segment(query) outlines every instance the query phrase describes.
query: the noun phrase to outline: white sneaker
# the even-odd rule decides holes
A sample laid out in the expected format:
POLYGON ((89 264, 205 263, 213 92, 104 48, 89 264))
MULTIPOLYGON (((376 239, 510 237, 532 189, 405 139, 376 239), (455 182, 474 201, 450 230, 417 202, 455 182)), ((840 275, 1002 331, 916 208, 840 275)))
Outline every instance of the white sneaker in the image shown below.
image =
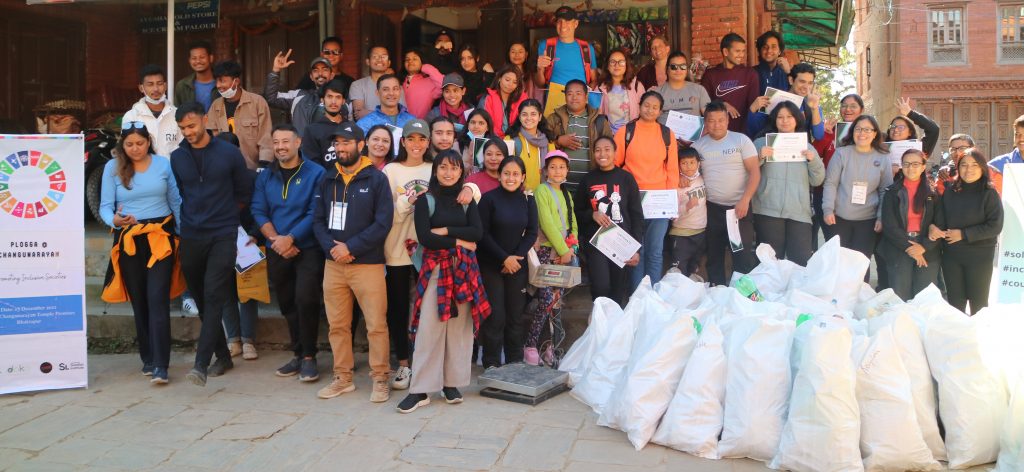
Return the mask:
POLYGON ((198 316, 199 312, 197 304, 193 297, 182 297, 182 309, 187 315, 192 316, 198 316))
POLYGON ((392 389, 397 390, 404 390, 409 388, 412 373, 410 368, 405 366, 400 366, 396 371, 391 382, 392 389))
POLYGON ((248 360, 254 360, 258 358, 258 354, 254 344, 248 343, 244 343, 242 346, 242 355, 243 359, 248 360))
POLYGON ((241 342, 229 342, 228 345, 229 352, 231 357, 236 357, 242 354, 242 346, 241 342))

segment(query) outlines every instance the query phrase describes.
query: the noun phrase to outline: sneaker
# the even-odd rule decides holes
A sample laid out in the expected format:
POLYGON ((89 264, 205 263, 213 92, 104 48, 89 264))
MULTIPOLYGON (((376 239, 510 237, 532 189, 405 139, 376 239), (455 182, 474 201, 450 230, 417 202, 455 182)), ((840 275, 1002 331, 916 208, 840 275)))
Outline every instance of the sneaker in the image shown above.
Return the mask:
POLYGON ((354 384, 351 380, 344 380, 339 377, 335 377, 331 384, 319 390, 317 396, 322 399, 328 399, 337 397, 342 394, 354 391, 356 388, 354 384))
POLYGON ((186 376, 186 379, 190 381, 195 385, 205 387, 207 379, 207 372, 199 367, 193 367, 190 371, 186 376))
POLYGON ((254 344, 250 343, 244 343, 242 346, 242 355, 243 359, 248 360, 254 360, 258 358, 258 354, 254 344))
POLYGON ((186 315, 193 316, 198 316, 199 312, 197 302, 191 297, 182 297, 182 310, 186 315))
POLYGON ((218 357, 210 366, 208 370, 208 375, 211 377, 217 377, 223 375, 228 370, 234 367, 233 362, 230 358, 220 358, 218 357))
POLYGON ((231 357, 236 357, 242 354, 243 350, 241 342, 229 342, 228 347, 231 357))
POLYGON ((299 375, 299 380, 303 382, 314 382, 319 379, 319 375, 317 366, 317 362, 315 358, 310 358, 308 359, 302 359, 299 375))
POLYGON ((300 372, 301 360, 299 357, 293 357, 289 362, 284 365, 280 367, 275 371, 275 375, 282 377, 288 377, 297 375, 300 372))
POLYGON ((154 372, 155 368, 152 364, 144 364, 144 365, 141 370, 142 375, 145 376, 152 376, 154 372))
POLYGON ((154 384, 167 384, 169 380, 168 379, 168 372, 166 368, 154 368, 154 370, 150 382, 154 384))
POLYGON ((400 366, 395 372, 394 376, 391 382, 391 388, 395 390, 405 390, 409 388, 411 377, 411 369, 406 366, 400 366))
POLYGON ((533 365, 535 366, 540 364, 540 357, 537 348, 533 347, 524 348, 524 362, 529 365, 533 365))
POLYGON ((463 402, 463 397, 461 393, 457 388, 453 387, 444 387, 442 390, 442 395, 444 396, 446 403, 451 404, 457 404, 463 402))
POLYGON ((379 403, 386 402, 390 397, 390 391, 389 382, 386 380, 373 380, 372 392, 370 398, 370 402, 379 403))
POLYGON ((397 408, 399 412, 404 414, 413 412, 419 407, 428 405, 430 401, 428 394, 409 394, 406 398, 401 401, 397 408))

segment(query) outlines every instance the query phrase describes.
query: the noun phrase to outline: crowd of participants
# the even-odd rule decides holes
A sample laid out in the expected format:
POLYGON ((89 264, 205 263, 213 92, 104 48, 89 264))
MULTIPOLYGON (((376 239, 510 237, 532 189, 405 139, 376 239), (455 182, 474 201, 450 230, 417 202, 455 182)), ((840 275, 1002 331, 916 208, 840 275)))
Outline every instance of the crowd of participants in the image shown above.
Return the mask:
POLYGON ((898 114, 884 128, 856 93, 841 98, 840 117, 825 117, 815 86, 816 69, 808 63, 789 64, 781 35, 769 30, 756 39, 759 64, 745 66, 747 42, 734 32, 721 39, 722 62, 704 71, 660 37, 651 40, 652 61, 638 68, 627 51, 613 50, 599 63, 593 46, 576 38, 577 13, 565 6, 557 10, 556 34, 532 51, 523 43, 511 43, 504 66, 482 64, 474 44, 453 48, 452 34, 442 31, 430 52, 407 50, 395 74, 391 51, 379 45, 367 48, 368 75, 356 80, 340 72, 341 39, 327 38, 299 88, 284 90, 281 74, 293 65, 290 51, 277 53, 261 94, 241 88, 242 67, 232 60, 216 62, 208 44, 190 46, 191 75, 176 83, 173 106, 166 98, 167 74, 149 65, 138 74, 143 98, 124 116, 116 160, 107 163, 102 190, 101 219, 115 229, 116 277, 122 279, 135 313, 143 371, 155 384, 168 382, 170 292, 179 267, 187 286, 186 309, 194 305, 203 320, 195 362, 186 379, 200 386, 233 367, 232 356, 255 359, 256 302, 237 303, 235 257, 239 226, 253 244, 265 244, 270 285, 288 325, 294 357, 275 374, 317 382, 318 322, 326 315, 333 358, 329 383, 316 394, 329 399, 354 390, 352 336, 358 317, 366 321, 373 403, 388 401, 392 389, 410 391, 397 410, 410 413, 439 391, 447 403, 460 403, 478 350, 485 369, 515 362, 552 363, 555 352, 543 348, 544 326, 558 312, 564 289, 529 286, 528 259, 532 250, 541 264, 583 265, 592 298, 608 297, 622 304, 645 275, 656 283, 671 266, 688 275, 700 271, 712 285, 728 284, 728 268, 745 274, 756 266, 755 243, 769 243, 779 257, 804 265, 818 246, 819 233, 876 260, 878 288, 891 288, 905 300, 932 282, 941 285, 952 306, 974 313, 986 305, 995 249, 1003 218, 999 193, 1003 165, 1022 162, 1024 116, 1013 122, 1016 148, 990 161, 966 134, 953 134, 946 155, 936 148, 940 126, 900 99, 898 114), (588 242, 598 229, 617 224, 643 245, 621 268, 588 242), (807 145, 799 162, 773 162, 769 133, 807 133, 807 145), (650 190, 676 190, 677 218, 644 218, 641 194, 650 190), (664 124, 670 111, 704 117, 704 133, 694 143, 679 138, 664 124), (769 87, 802 96, 801 106, 786 100, 766 114, 769 87), (923 146, 890 160, 887 141, 920 140, 923 146), (727 211, 736 215, 743 249, 733 250, 727 235, 727 211), (291 123, 272 124, 270 107, 287 110, 291 123), (840 137, 837 122, 850 124, 840 137), (132 238, 134 253, 123 247, 132 238))

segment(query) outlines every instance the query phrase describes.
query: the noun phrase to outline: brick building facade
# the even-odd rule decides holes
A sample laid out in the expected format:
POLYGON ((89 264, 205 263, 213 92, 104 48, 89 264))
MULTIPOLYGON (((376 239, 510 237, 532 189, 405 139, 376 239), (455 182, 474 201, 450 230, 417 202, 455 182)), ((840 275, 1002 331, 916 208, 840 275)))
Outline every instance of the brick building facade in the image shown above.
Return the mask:
POLYGON ((945 141, 954 133, 969 133, 974 137, 978 146, 992 156, 1005 152, 1012 147, 1013 136, 1010 123, 1024 111, 1024 1, 977 0, 970 2, 933 3, 920 0, 905 0, 893 3, 892 10, 877 2, 868 2, 858 12, 854 39, 858 61, 857 88, 865 98, 869 110, 885 123, 898 113, 894 102, 900 96, 913 98, 916 108, 936 121, 941 127, 939 149, 945 149, 945 141))

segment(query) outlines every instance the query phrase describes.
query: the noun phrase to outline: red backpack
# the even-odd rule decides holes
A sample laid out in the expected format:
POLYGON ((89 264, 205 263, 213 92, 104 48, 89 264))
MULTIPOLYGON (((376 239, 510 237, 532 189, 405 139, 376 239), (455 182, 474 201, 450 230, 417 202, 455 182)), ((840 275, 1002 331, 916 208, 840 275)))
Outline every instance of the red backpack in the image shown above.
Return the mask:
MULTIPOLYGON (((592 82, 591 78, 592 74, 592 68, 590 50, 589 44, 585 41, 576 38, 577 45, 579 45, 584 65, 585 81, 588 85, 592 82)), ((551 37, 546 40, 545 53, 554 59, 558 37, 551 37)), ((554 66, 554 62, 545 71, 545 81, 550 82, 554 66)))

